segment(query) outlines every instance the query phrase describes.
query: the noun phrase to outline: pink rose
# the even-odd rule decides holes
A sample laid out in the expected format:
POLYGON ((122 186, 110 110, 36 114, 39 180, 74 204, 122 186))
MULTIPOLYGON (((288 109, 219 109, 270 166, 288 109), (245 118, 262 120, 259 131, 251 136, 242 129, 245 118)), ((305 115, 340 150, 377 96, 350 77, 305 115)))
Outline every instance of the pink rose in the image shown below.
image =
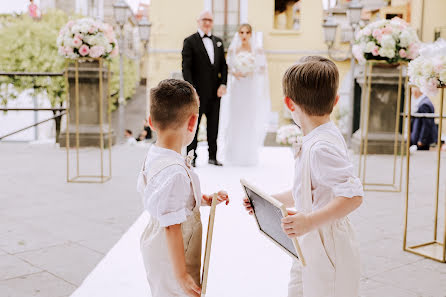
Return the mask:
POLYGON ((91 34, 92 34, 98 29, 94 26, 92 26, 90 27, 88 32, 91 34))
POLYGON ((70 30, 72 28, 75 23, 73 20, 70 20, 67 24, 67 26, 70 30))
POLYGON ((417 43, 413 43, 409 45, 408 49, 407 58, 410 59, 415 59, 419 54, 420 44, 417 43))
POLYGON ((104 30, 104 34, 110 43, 111 43, 115 40, 115 36, 114 32, 113 27, 108 24, 105 24, 104 30))
POLYGON ((82 44, 82 40, 77 37, 76 36, 73 40, 73 43, 74 47, 79 48, 82 44))
POLYGON ((110 43, 113 43, 114 39, 115 41, 115 36, 113 31, 105 31, 105 35, 107 39, 110 43))
POLYGON ((400 49, 399 54, 401 58, 406 58, 407 56, 407 54, 405 50, 404 49, 400 49))
POLYGON ((381 42, 382 36, 382 30, 378 29, 374 29, 372 33, 372 36, 377 40, 379 41, 377 42, 381 42))
POLYGON ((73 54, 73 48, 68 46, 65 46, 64 49, 64 53, 67 55, 71 54, 72 52, 73 54))
POLYGON ((75 38, 77 38, 81 40, 83 40, 83 35, 79 34, 75 34, 75 38))
POLYGON ((79 53, 80 55, 85 57, 86 56, 90 53, 90 48, 86 45, 85 44, 81 46, 79 50, 79 53))
POLYGON ((90 57, 94 58, 98 58, 102 56, 103 55, 105 51, 104 47, 100 46, 93 46, 90 50, 90 57))
POLYGON ((378 56, 379 54, 379 50, 378 46, 375 46, 372 51, 372 55, 374 56, 378 56))
POLYGON ((387 26, 382 29, 382 34, 392 34, 393 30, 391 27, 387 26))

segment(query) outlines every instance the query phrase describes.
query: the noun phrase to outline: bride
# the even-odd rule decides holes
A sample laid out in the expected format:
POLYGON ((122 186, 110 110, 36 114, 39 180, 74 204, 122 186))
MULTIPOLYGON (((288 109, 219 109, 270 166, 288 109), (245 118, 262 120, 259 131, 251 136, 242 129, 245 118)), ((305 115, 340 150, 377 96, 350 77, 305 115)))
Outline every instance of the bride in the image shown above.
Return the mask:
POLYGON ((220 138, 223 149, 223 160, 230 165, 248 166, 257 165, 259 150, 263 143, 266 132, 270 107, 269 82, 268 77, 266 59, 261 44, 261 35, 255 35, 250 24, 241 24, 228 49, 227 61, 229 73, 227 94, 222 100, 221 117, 221 130, 220 138))

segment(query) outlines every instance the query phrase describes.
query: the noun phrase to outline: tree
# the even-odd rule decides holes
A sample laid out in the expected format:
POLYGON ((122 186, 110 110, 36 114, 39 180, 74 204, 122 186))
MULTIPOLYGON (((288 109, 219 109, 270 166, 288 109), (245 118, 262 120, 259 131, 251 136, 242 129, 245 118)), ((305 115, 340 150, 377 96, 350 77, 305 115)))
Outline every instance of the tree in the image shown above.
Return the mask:
MULTIPOLYGON (((61 10, 52 10, 42 15, 41 21, 35 21, 27 15, 22 15, 4 18, 3 22, 0 22, 0 70, 8 72, 48 72, 55 73, 64 71, 66 63, 65 59, 59 56, 56 41, 60 30, 70 18, 61 10)), ((66 97, 65 77, 34 77, 0 76, 0 105, 6 105, 9 100, 16 99, 19 94, 25 91, 31 91, 33 95, 45 95, 49 100, 52 107, 62 107, 66 97)), ((137 82, 139 78, 137 70, 138 64, 130 59, 125 58, 124 63, 125 95, 126 99, 131 98, 135 92, 137 82)), ((111 61, 112 76, 110 81, 113 106, 116 106, 119 89, 119 56, 111 61)), ((56 139, 58 139, 60 128, 61 118, 55 118, 56 125, 56 139)))
MULTIPOLYGON (((67 22, 68 18, 62 11, 52 11, 42 17, 41 21, 35 21, 27 15, 22 15, 12 18, 8 18, 4 21, 0 30, 0 70, 10 72, 62 72, 64 68, 65 63, 63 59, 57 55, 57 48, 56 41, 59 29, 67 22)), ((0 79, 0 96, 1 104, 5 105, 9 99, 15 99, 20 93, 30 90, 35 95, 44 94, 50 101, 52 107, 61 107, 65 97, 65 82, 63 77, 26 77, 2 76, 0 79)), ((55 118, 56 126, 56 132, 60 131, 60 125, 61 117, 55 118)))

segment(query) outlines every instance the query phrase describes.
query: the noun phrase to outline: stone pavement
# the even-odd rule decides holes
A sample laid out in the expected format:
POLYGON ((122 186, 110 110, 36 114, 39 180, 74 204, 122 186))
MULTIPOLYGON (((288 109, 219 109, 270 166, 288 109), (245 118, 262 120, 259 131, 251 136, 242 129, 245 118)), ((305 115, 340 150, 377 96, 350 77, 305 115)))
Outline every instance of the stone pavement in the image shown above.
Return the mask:
MULTIPOLYGON (((34 296, 57 297, 70 296, 113 246, 142 213, 140 199, 135 192, 135 182, 146 148, 139 146, 117 146, 113 148, 113 180, 104 184, 67 184, 65 180, 66 152, 51 145, 37 145, 0 143, 0 296, 17 297, 34 296)), ((221 209, 218 214, 218 228, 213 248, 213 255, 223 255, 213 260, 216 268, 212 273, 209 293, 213 288, 219 288, 212 296, 240 296, 232 288, 246 287, 250 280, 256 284, 255 292, 262 292, 251 296, 285 296, 289 258, 258 234, 252 219, 243 214, 240 204, 241 191, 238 181, 239 177, 245 177, 263 187, 268 192, 277 192, 292 182, 292 157, 288 148, 265 148, 262 152, 262 163, 256 168, 223 167, 217 168, 205 165, 205 156, 200 156, 198 172, 202 176, 203 192, 213 192, 216 187, 228 189, 233 201, 231 207, 221 209), (235 270, 233 263, 244 263, 235 270)), ((446 265, 416 256, 402 251, 402 240, 404 201, 402 193, 367 192, 363 205, 350 217, 356 227, 361 246, 362 268, 361 297, 446 297, 446 265)), ((418 152, 413 157, 411 180, 417 185, 411 188, 412 198, 410 207, 409 242, 416 244, 432 239, 433 196, 435 152, 418 152)), ((368 165, 370 177, 378 177, 384 180, 391 176, 392 159, 387 156, 372 156, 368 165)), ((88 167, 98 155, 94 149, 82 150, 84 168, 88 167)), ((444 192, 446 183, 442 182, 440 222, 444 222, 444 192)))

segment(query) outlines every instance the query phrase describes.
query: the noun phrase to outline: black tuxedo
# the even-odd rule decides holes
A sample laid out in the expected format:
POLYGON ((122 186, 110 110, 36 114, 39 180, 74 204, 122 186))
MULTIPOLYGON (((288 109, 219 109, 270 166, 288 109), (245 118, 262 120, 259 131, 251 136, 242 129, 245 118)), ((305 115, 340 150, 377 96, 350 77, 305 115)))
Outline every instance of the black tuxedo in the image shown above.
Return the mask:
MULTIPOLYGON (((217 142, 219 119, 220 99, 217 95, 217 91, 220 85, 226 85, 227 81, 227 73, 228 73, 223 44, 222 40, 216 36, 211 36, 214 49, 214 64, 212 64, 208 55, 200 34, 197 32, 188 37, 184 40, 182 52, 182 70, 183 78, 194 86, 200 98, 200 102, 199 123, 203 114, 205 114, 207 119, 207 134, 209 149, 209 159, 215 160, 217 152, 217 142)), ((197 135, 195 135, 195 139, 188 148, 188 151, 197 149, 197 135)))

